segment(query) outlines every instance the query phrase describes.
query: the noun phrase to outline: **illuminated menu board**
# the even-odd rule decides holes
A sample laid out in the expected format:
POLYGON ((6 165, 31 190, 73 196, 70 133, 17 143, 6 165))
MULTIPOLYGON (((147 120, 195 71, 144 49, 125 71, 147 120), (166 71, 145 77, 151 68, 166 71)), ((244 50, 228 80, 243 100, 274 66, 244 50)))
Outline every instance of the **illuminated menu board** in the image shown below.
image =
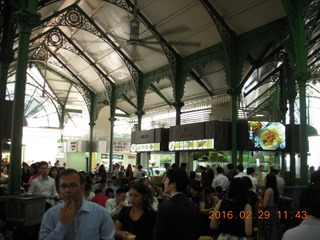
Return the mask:
POLYGON ((214 139, 200 139, 202 140, 197 140, 179 141, 170 141, 169 144, 169 151, 175 151, 190 150, 209 149, 214 149, 214 139))
POLYGON ((160 143, 145 143, 143 144, 131 144, 131 152, 147 152, 156 151, 160 151, 160 143))

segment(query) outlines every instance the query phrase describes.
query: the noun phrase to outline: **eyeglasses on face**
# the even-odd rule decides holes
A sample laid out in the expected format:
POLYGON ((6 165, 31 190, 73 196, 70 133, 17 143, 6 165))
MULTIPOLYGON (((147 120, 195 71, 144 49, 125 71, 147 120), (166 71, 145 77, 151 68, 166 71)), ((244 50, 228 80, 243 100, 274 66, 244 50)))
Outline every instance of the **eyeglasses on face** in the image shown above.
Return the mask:
POLYGON ((60 187, 62 189, 71 188, 75 188, 79 187, 79 184, 72 182, 74 183, 66 184, 61 184, 60 187))

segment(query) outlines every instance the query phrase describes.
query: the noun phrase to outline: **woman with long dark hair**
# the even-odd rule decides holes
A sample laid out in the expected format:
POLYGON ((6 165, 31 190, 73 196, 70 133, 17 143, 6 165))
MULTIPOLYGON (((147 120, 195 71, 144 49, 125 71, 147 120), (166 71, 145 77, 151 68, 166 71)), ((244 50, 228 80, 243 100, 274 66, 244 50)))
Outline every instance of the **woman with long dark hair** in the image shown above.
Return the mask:
POLYGON ((215 207, 213 212, 210 212, 211 214, 210 218, 212 219, 210 225, 211 229, 219 229, 220 234, 216 240, 231 239, 244 239, 252 234, 252 209, 248 201, 248 190, 247 183, 243 179, 239 178, 233 178, 230 183, 227 192, 227 198, 219 201, 215 207))
POLYGON ((278 194, 277 182, 275 174, 271 173, 266 175, 265 182, 265 189, 260 206, 262 209, 261 213, 263 214, 258 220, 260 239, 263 240, 276 240, 281 239, 281 226, 278 214, 279 192, 278 194))
POLYGON ((156 212, 151 207, 153 200, 153 196, 150 188, 146 186, 141 182, 137 182, 130 186, 129 195, 131 206, 127 207, 123 207, 119 214, 118 218, 115 225, 116 229, 115 236, 116 239, 127 239, 128 234, 132 234, 136 235, 136 240, 150 240, 152 239, 154 223, 155 223, 156 212))
POLYGON ((125 172, 125 176, 129 181, 129 182, 133 180, 133 172, 131 164, 128 164, 127 168, 125 172))
POLYGON ((28 183, 28 185, 29 187, 33 179, 37 178, 39 176, 38 165, 37 163, 33 163, 33 165, 32 163, 29 169, 30 175, 30 177, 28 183))
POLYGON ((22 164, 22 172, 21 176, 22 184, 23 187, 27 185, 30 177, 30 172, 29 168, 30 168, 28 164, 24 162, 22 164))
POLYGON ((56 189, 59 193, 59 186, 58 181, 59 183, 58 178, 59 180, 58 176, 59 170, 58 168, 53 166, 53 167, 50 168, 48 175, 55 180, 55 183, 56 189))

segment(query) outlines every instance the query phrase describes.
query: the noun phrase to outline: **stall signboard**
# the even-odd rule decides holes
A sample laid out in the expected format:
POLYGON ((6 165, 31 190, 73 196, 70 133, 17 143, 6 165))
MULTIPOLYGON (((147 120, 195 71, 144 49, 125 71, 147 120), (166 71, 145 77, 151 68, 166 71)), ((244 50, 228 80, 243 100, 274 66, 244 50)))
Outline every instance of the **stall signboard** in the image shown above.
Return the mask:
POLYGON ((282 123, 278 122, 251 121, 248 121, 248 133, 249 137, 248 146, 248 150, 258 150, 277 151, 285 149, 286 145, 286 134, 285 127, 282 123))
POLYGON ((131 137, 131 142, 130 151, 133 152, 145 152, 164 151, 168 151, 168 147, 169 129, 159 128, 158 129, 154 129, 141 131, 132 132, 131 137))
POLYGON ((214 139, 200 139, 196 140, 180 141, 170 141, 169 144, 169 151, 178 151, 197 150, 210 149, 214 149, 214 139))
POLYGON ((131 144, 131 152, 145 152, 160 151, 160 143, 147 143, 143 144, 131 144))

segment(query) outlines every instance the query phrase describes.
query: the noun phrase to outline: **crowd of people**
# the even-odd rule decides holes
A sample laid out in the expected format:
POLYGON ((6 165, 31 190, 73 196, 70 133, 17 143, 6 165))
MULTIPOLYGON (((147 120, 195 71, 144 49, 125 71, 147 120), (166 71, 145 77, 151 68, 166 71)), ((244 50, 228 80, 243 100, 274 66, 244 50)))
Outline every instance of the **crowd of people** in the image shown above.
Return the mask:
MULTIPOLYGON (((52 166, 46 162, 33 163, 30 167, 26 163, 22 163, 21 187, 25 194, 46 196, 46 209, 39 230, 39 239, 129 239, 134 235, 136 240, 146 240, 151 239, 158 240, 183 239, 198 240, 200 236, 209 236, 213 239, 223 240, 258 239, 264 240, 291 239, 301 239, 302 233, 310 239, 315 239, 319 232, 320 220, 319 212, 320 204, 320 171, 315 171, 311 176, 311 184, 303 191, 300 208, 292 211, 290 216, 284 214, 289 214, 281 205, 285 190, 285 182, 278 174, 278 170, 272 168, 263 179, 260 175, 261 168, 247 168, 245 173, 242 165, 238 165, 233 172, 233 164, 228 164, 226 169, 219 167, 213 170, 209 167, 198 169, 201 177, 197 177, 196 171, 187 172, 185 162, 181 166, 165 164, 166 171, 162 177, 162 186, 152 186, 141 165, 133 167, 129 164, 126 169, 118 164, 113 165, 113 173, 107 173, 103 164, 98 164, 93 173, 87 173, 61 167, 59 163, 52 166), (291 229, 283 229, 283 219, 298 218, 300 224, 291 225, 291 229)), ((0 232, 5 240, 10 239, 5 227, 6 219, 4 213, 0 212, 0 232)))

